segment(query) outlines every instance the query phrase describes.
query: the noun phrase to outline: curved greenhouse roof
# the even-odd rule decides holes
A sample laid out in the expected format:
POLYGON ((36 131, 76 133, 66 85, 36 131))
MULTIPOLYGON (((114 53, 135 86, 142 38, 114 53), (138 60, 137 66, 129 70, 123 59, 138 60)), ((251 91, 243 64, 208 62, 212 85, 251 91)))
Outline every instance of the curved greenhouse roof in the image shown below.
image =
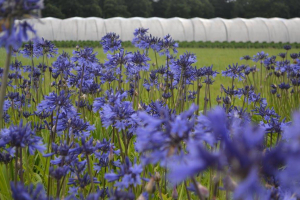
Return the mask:
POLYGON ((48 40, 55 40, 59 41, 70 40, 86 40, 99 41, 107 32, 114 32, 118 34, 123 41, 128 41, 132 40, 134 30, 140 27, 149 28, 149 33, 155 36, 162 37, 168 34, 172 36, 174 40, 183 41, 209 41, 213 42, 218 41, 222 42, 227 41, 245 42, 249 41, 254 42, 281 42, 300 43, 300 18, 289 19, 275 18, 268 19, 262 18, 257 18, 247 19, 237 18, 228 20, 220 18, 209 19, 195 18, 191 19, 175 18, 166 19, 160 18, 118 18, 103 19, 101 18, 83 18, 75 17, 70 19, 43 18, 39 20, 31 20, 30 23, 32 23, 37 31, 38 36, 43 37, 48 40))

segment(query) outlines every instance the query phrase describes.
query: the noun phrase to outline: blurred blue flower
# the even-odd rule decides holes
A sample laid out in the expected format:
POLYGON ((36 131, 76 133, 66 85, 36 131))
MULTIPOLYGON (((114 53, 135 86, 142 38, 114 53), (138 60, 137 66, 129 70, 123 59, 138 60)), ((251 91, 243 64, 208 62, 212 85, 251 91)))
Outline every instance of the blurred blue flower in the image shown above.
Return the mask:
POLYGON ((238 78, 241 82, 244 78, 245 80, 245 74, 243 73, 244 67, 244 65, 240 66, 237 63, 236 65, 232 64, 232 67, 230 64, 226 70, 227 71, 222 71, 222 75, 225 76, 233 78, 233 79, 238 78))
POLYGON ((37 185, 35 189, 32 183, 30 186, 24 186, 23 183, 19 183, 19 182, 15 185, 12 181, 10 185, 11 186, 12 196, 13 199, 16 200, 48 200, 48 198, 42 185, 40 184, 37 185))
POLYGON ((141 179, 140 174, 142 173, 143 169, 141 165, 135 164, 133 166, 128 157, 126 157, 125 162, 125 163, 120 166, 120 170, 116 174, 112 172, 110 173, 106 173, 104 177, 109 181, 107 182, 113 182, 118 180, 121 179, 121 180, 115 183, 115 187, 119 188, 120 189, 129 188, 130 186, 134 186, 141 185, 141 179))
POLYGON ((36 136, 35 132, 31 129, 29 124, 23 125, 23 121, 21 120, 19 125, 12 125, 7 129, 2 129, 0 135, 0 147, 5 147, 9 144, 9 147, 22 148, 28 147, 29 152, 31 155, 34 154, 35 150, 37 150, 41 152, 43 152, 46 148, 42 142, 42 138, 36 136))
POLYGON ((104 53, 107 53, 109 51, 114 52, 120 49, 121 47, 121 43, 123 42, 119 39, 119 35, 118 35, 115 33, 108 33, 101 39, 100 44, 102 45, 104 53))

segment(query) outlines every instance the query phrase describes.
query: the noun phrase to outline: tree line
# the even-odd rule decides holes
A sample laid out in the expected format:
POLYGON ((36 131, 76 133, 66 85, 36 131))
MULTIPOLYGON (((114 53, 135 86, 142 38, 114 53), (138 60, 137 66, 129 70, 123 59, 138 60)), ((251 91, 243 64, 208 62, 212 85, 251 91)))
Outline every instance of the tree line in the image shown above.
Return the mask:
POLYGON ((218 17, 230 19, 238 17, 245 18, 262 17, 269 18, 273 17, 290 18, 299 17, 300 13, 300 0, 45 0, 45 8, 42 12, 42 17, 54 17, 63 19, 73 17, 100 17, 104 18, 119 17, 156 17, 169 18, 173 17, 192 18, 196 17, 207 18, 213 18, 218 17))

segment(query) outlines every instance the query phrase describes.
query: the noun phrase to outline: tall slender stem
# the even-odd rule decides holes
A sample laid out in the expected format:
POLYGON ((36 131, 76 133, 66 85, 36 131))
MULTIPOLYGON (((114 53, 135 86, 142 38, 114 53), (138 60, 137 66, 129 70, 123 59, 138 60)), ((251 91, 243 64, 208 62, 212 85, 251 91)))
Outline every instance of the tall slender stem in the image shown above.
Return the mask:
POLYGON ((200 200, 203 200, 204 199, 198 187, 198 185, 194 177, 192 179, 193 184, 195 188, 196 193, 198 196, 200 200))
POLYGON ((1 88, 0 93, 0 129, 4 128, 3 119, 3 109, 4 101, 6 93, 6 90, 8 78, 9 66, 11 58, 12 51, 12 47, 10 45, 9 50, 7 54, 6 61, 6 62, 2 78, 1 88))
POLYGON ((94 185, 93 176, 90 163, 89 157, 90 156, 86 155, 87 162, 89 174, 90 176, 91 183, 92 193, 94 190, 94 185))

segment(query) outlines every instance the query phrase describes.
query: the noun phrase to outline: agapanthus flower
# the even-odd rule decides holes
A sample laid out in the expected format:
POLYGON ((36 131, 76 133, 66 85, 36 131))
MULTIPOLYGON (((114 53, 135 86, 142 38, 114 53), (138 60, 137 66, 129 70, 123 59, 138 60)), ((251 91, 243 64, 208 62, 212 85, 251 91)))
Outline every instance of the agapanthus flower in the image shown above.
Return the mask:
POLYGON ((262 122, 260 123, 261 127, 265 130, 266 133, 276 133, 281 134, 283 131, 291 122, 286 122, 286 119, 280 120, 281 119, 271 117, 266 123, 262 122))
POLYGON ((283 59, 285 59, 287 54, 288 53, 280 53, 277 55, 283 59))
MULTIPOLYGON (((74 55, 71 59, 71 61, 75 63, 76 62, 80 65, 85 67, 87 69, 93 68, 93 67, 98 65, 98 59, 96 57, 97 53, 93 53, 94 49, 92 48, 86 47, 86 48, 78 50, 79 51, 73 51, 73 55, 74 55)), ((89 71, 90 73, 90 70, 89 71)))
POLYGON ((132 191, 125 191, 117 189, 115 190, 112 189, 108 192, 109 200, 134 200, 136 199, 134 193, 133 195, 132 191))
POLYGON ((104 63, 105 69, 106 70, 115 70, 116 72, 116 74, 120 74, 121 72, 119 68, 117 67, 126 66, 132 56, 132 53, 130 52, 124 51, 123 47, 122 49, 121 47, 120 51, 112 55, 111 54, 107 54, 107 59, 109 60, 104 63))
MULTIPOLYGON (((77 194, 79 189, 79 188, 83 189, 91 183, 91 179, 88 173, 86 173, 83 175, 79 174, 81 173, 76 173, 75 178, 69 178, 69 179, 68 185, 72 185, 76 186, 72 188, 68 188, 72 191, 70 192, 73 193, 77 194)), ((96 184, 100 183, 94 176, 93 179, 93 183, 96 184)), ((71 170, 72 172, 72 167, 71 170)))
POLYGON ((114 71, 108 71, 104 73, 101 77, 102 84, 106 82, 110 84, 111 83, 116 80, 118 80, 118 78, 115 74, 114 71))
POLYGON ((71 70, 73 69, 75 65, 71 62, 70 61, 70 60, 63 55, 59 55, 57 58, 57 60, 52 63, 53 68, 52 69, 52 73, 58 74, 62 74, 66 76, 68 76, 69 75, 71 70))
POLYGON ((170 65, 171 72, 174 74, 174 78, 177 85, 180 81, 180 78, 185 81, 183 84, 191 84, 195 79, 195 68, 191 65, 197 62, 196 57, 196 55, 192 53, 187 52, 182 55, 181 55, 179 59, 174 62, 170 65))
POLYGON ((45 55, 46 56, 49 58, 53 58, 55 54, 58 54, 58 50, 52 42, 44 39, 45 38, 40 38, 42 39, 36 39, 34 43, 34 50, 37 57, 45 55))
POLYGON ((286 45, 283 47, 286 51, 291 50, 292 46, 291 48, 291 45, 286 45))
POLYGON ((287 90, 291 87, 289 83, 280 83, 278 86, 279 88, 283 90, 287 90))
POLYGON ((141 125, 137 128, 136 132, 137 138, 135 146, 138 152, 142 153, 143 157, 142 161, 146 164, 151 163, 156 163, 160 161, 164 162, 167 158, 172 156, 176 154, 176 152, 180 152, 182 143, 180 142, 187 141, 191 136, 191 132, 194 127, 195 119, 194 112, 198 109, 196 105, 192 105, 190 109, 176 116, 174 113, 170 113, 169 110, 163 107, 159 107, 158 113, 160 113, 159 118, 150 115, 145 112, 139 112, 137 117, 140 121, 141 125))
POLYGON ((49 67, 47 65, 40 63, 37 65, 38 70, 39 69, 44 73, 47 71, 45 70, 49 67))
POLYGON ((195 99, 196 97, 197 91, 189 91, 188 100, 190 101, 195 99))
POLYGON ((261 62, 268 57, 268 54, 263 51, 262 52, 258 52, 257 54, 253 56, 252 60, 255 62, 261 61, 261 62))
POLYGON ((70 100, 71 94, 69 93, 67 93, 63 90, 61 90, 58 96, 55 92, 50 93, 49 96, 45 96, 45 99, 41 101, 41 102, 37 107, 37 112, 48 112, 53 113, 51 112, 57 111, 60 113, 64 113, 71 117, 75 115, 76 113, 76 111, 71 102, 71 98, 70 100))
POLYGON ((175 42, 169 34, 165 36, 164 37, 163 39, 158 41, 157 47, 157 51, 158 51, 160 55, 165 55, 169 57, 171 52, 169 51, 172 50, 173 50, 173 53, 176 54, 177 54, 178 43, 175 42))
POLYGON ((137 30, 136 28, 133 34, 134 34, 134 37, 132 41, 132 44, 137 47, 140 48, 140 44, 144 39, 145 41, 145 37, 148 32, 149 29, 142 28, 138 28, 137 30))
POLYGON ((273 118, 280 118, 280 116, 275 112, 274 108, 267 108, 267 106, 265 105, 260 105, 260 107, 258 107, 255 109, 256 113, 254 114, 259 115, 267 121, 270 120, 271 116, 273 118))
POLYGON ((267 102, 265 98, 262 98, 260 92, 259 94, 255 94, 252 90, 251 92, 250 90, 248 98, 248 102, 249 104, 254 103, 256 104, 259 103, 263 105, 267 105, 267 102))
POLYGON ((52 151, 54 152, 46 154, 45 153, 44 157, 48 157, 56 154, 57 155, 61 156, 65 156, 69 155, 69 152, 73 145, 73 144, 72 142, 69 146, 67 143, 67 141, 63 141, 62 143, 62 140, 58 146, 57 144, 53 142, 52 145, 52 151))
POLYGON ((109 104, 105 104, 102 111, 100 111, 101 121, 102 119, 103 126, 107 128, 111 125, 119 130, 124 130, 129 127, 129 126, 134 125, 134 121, 131 119, 131 115, 135 113, 135 112, 132 106, 132 103, 128 101, 123 101, 113 105, 109 104))
POLYGON ((98 161, 97 163, 94 163, 94 170, 99 171, 104 167, 108 167, 110 163, 117 167, 120 167, 121 165, 120 161, 116 160, 117 161, 113 161, 113 159, 114 155, 119 156, 120 154, 120 150, 117 150, 113 143, 111 143, 111 140, 108 140, 104 139, 100 142, 97 142, 96 147, 95 156, 98 161))
POLYGON ((66 132, 66 130, 70 137, 74 137, 76 138, 83 137, 87 137, 90 135, 91 131, 93 131, 95 130, 95 126, 90 124, 89 122, 86 122, 82 119, 81 119, 79 115, 77 115, 69 117, 68 116, 66 113, 62 113, 58 116, 58 120, 57 127, 56 129, 58 134, 61 135, 65 132, 66 132))
POLYGON ((211 153, 205 149, 202 145, 196 142, 189 142, 187 146, 188 155, 184 156, 183 159, 178 162, 176 161, 172 162, 168 167, 170 168, 170 172, 168 176, 170 181, 173 183, 179 183, 200 173, 207 169, 209 167, 217 167, 219 163, 218 153, 211 153))
MULTIPOLYGON (((20 54, 22 54, 25 58, 38 57, 39 57, 39 56, 34 49, 34 43, 31 41, 28 42, 28 43, 24 45, 24 49, 22 50, 20 50, 20 54)), ((32 65, 31 68, 33 67, 32 65)))
POLYGON ((14 151, 11 147, 10 149, 6 149, 5 151, 0 152, 0 163, 2 163, 6 165, 10 163, 13 159, 14 152, 12 151, 14 151))
POLYGON ((161 41, 161 39, 157 37, 152 36, 151 34, 149 35, 147 35, 148 29, 147 29, 140 28, 135 30, 134 35, 135 36, 132 41, 132 44, 136 47, 140 48, 141 49, 152 49, 156 52, 160 51, 160 47, 159 44, 161 41))
POLYGON ((22 68, 22 62, 17 60, 16 58, 15 62, 13 62, 10 66, 10 70, 18 72, 20 72, 22 68))
MULTIPOLYGON (((78 89, 87 88, 94 83, 94 74, 86 70, 81 67, 75 67, 75 71, 77 71, 77 74, 73 74, 71 73, 68 78, 67 83, 68 87, 77 87, 78 89)), ((90 70, 92 70, 91 68, 90 70)))
POLYGON ((229 86, 227 90, 221 83, 221 85, 222 91, 226 94, 230 96, 232 96, 236 95, 240 97, 241 95, 239 92, 239 90, 235 90, 234 87, 234 85, 231 89, 229 86))
POLYGON ((275 65, 276 63, 276 56, 272 56, 267 58, 264 60, 264 65, 266 66, 275 65))
POLYGON ((57 180, 61 180, 64 176, 66 176, 69 170, 69 167, 67 166, 64 166, 60 167, 56 167, 58 168, 51 167, 49 168, 49 172, 50 176, 57 180))
POLYGON ((93 111, 96 112, 103 108, 104 104, 108 103, 112 105, 118 104, 122 103, 120 102, 126 98, 127 98, 127 92, 120 90, 115 93, 113 89, 110 89, 106 91, 103 97, 96 98, 94 101, 93 106, 93 111))
POLYGON ((300 114, 299 112, 295 112, 293 115, 293 119, 290 125, 291 126, 287 126, 283 127, 282 139, 287 142, 289 146, 292 150, 292 151, 297 152, 300 150, 300 141, 299 137, 300 133, 300 119, 299 121, 300 114))
MULTIPOLYGON (((17 49, 21 47, 22 43, 28 41, 29 38, 28 33, 30 32, 34 34, 35 36, 36 32, 30 24, 25 21, 22 21, 24 22, 20 22, 17 26, 14 22, 11 25, 11 29, 4 26, 2 28, 4 29, 4 33, 0 35, 0 47, 5 47, 8 52, 10 47, 17 49)), ((5 15, 9 14, 10 17, 21 17, 20 14, 25 12, 21 9, 24 5, 22 6, 18 5, 19 3, 23 4, 23 2, 26 6, 28 0, 22 1, 17 0, 19 1, 16 2, 7 4, 9 9, 13 9, 15 10, 5 10, 8 8, 3 8, 3 4, 1 5, 0 3, 0 9, 4 11, 2 12, 1 10, 0 15, 1 19, 1 15, 5 15), (14 11, 18 10, 19 12, 18 14, 14 12, 14 11), (14 14, 17 14, 17 16, 13 16, 12 11, 13 11, 14 14), (14 6, 19 6, 21 7, 18 7, 14 8, 14 6), (12 5, 13 7, 9 7, 12 5)), ((40 1, 33 2, 32 6, 33 5, 37 2, 43 2, 39 0, 40 1)), ((37 9, 39 8, 38 6, 37 9)))
POLYGON ((81 153, 85 155, 86 156, 93 154, 94 154, 94 153, 97 148, 94 144, 93 138, 91 138, 88 140, 85 139, 87 138, 81 137, 81 146, 77 148, 76 147, 76 152, 80 154, 81 153))
POLYGON ((117 171, 117 174, 113 172, 109 173, 106 173, 104 177, 109 182, 113 182, 119 180, 119 181, 115 183, 115 186, 121 189, 128 188, 131 186, 134 186, 141 185, 141 178, 140 176, 143 170, 143 169, 142 165, 134 164, 133 166, 129 159, 130 158, 126 157, 125 162, 125 163, 120 166, 120 170, 117 171))
POLYGON ((12 182, 11 182, 12 198, 15 200, 48 200, 48 198, 42 185, 40 184, 37 185, 35 189, 32 183, 30 186, 24 186, 23 183, 18 182, 16 185, 12 182))
POLYGON ((237 78, 241 81, 245 78, 245 74, 243 73, 244 69, 242 68, 245 66, 239 66, 237 63, 236 65, 232 64, 232 67, 230 64, 226 70, 227 71, 222 71, 222 75, 225 76, 233 78, 237 78))
POLYGON ((203 72, 204 76, 211 77, 215 78, 217 74, 220 74, 218 72, 213 70, 213 65, 212 65, 208 67, 203 67, 202 70, 203 68, 203 72))
POLYGON ((253 169, 246 178, 245 180, 238 184, 237 188, 235 189, 233 197, 235 198, 233 199, 239 199, 250 200, 255 198, 262 199, 269 199, 270 197, 270 193, 263 187, 258 175, 258 171, 257 169, 253 169))
POLYGON ((136 51, 138 52, 135 52, 128 57, 129 58, 129 62, 126 66, 127 70, 131 73, 135 74, 139 72, 140 71, 148 71, 150 66, 150 64, 148 62, 150 59, 145 53, 141 54, 140 51, 136 51))
POLYGON ((245 61, 251 60, 251 57, 248 55, 246 55, 242 57, 241 56, 240 60, 247 60, 245 61))
POLYGON ((291 55, 290 53, 290 57, 295 60, 296 59, 300 56, 296 53, 292 53, 291 55))
POLYGON ((94 82, 91 84, 87 84, 82 86, 82 93, 85 94, 95 94, 101 92, 101 88, 100 84, 98 84, 94 82))
POLYGON ((100 44, 102 45, 104 53, 107 53, 109 51, 114 52, 120 49, 121 47, 121 43, 123 42, 119 39, 119 35, 118 35, 115 33, 108 33, 101 39, 100 44))
POLYGON ((42 152, 46 149, 43 143, 42 142, 42 138, 36 136, 35 132, 31 129, 29 124, 23 125, 23 121, 21 120, 19 125, 12 125, 8 128, 6 129, 2 129, 0 135, 0 147, 2 147, 6 148, 6 146, 8 146, 14 148, 23 148, 28 147, 29 152, 30 154, 34 154, 35 150, 42 152))
POLYGON ((153 117, 158 118, 159 118, 165 113, 160 111, 162 110, 160 109, 167 110, 168 114, 170 115, 175 113, 175 110, 169 109, 167 104, 165 102, 161 101, 155 101, 157 102, 150 101, 152 102, 148 104, 150 105, 147 105, 141 102, 140 107, 141 105, 141 110, 144 111, 153 117))

